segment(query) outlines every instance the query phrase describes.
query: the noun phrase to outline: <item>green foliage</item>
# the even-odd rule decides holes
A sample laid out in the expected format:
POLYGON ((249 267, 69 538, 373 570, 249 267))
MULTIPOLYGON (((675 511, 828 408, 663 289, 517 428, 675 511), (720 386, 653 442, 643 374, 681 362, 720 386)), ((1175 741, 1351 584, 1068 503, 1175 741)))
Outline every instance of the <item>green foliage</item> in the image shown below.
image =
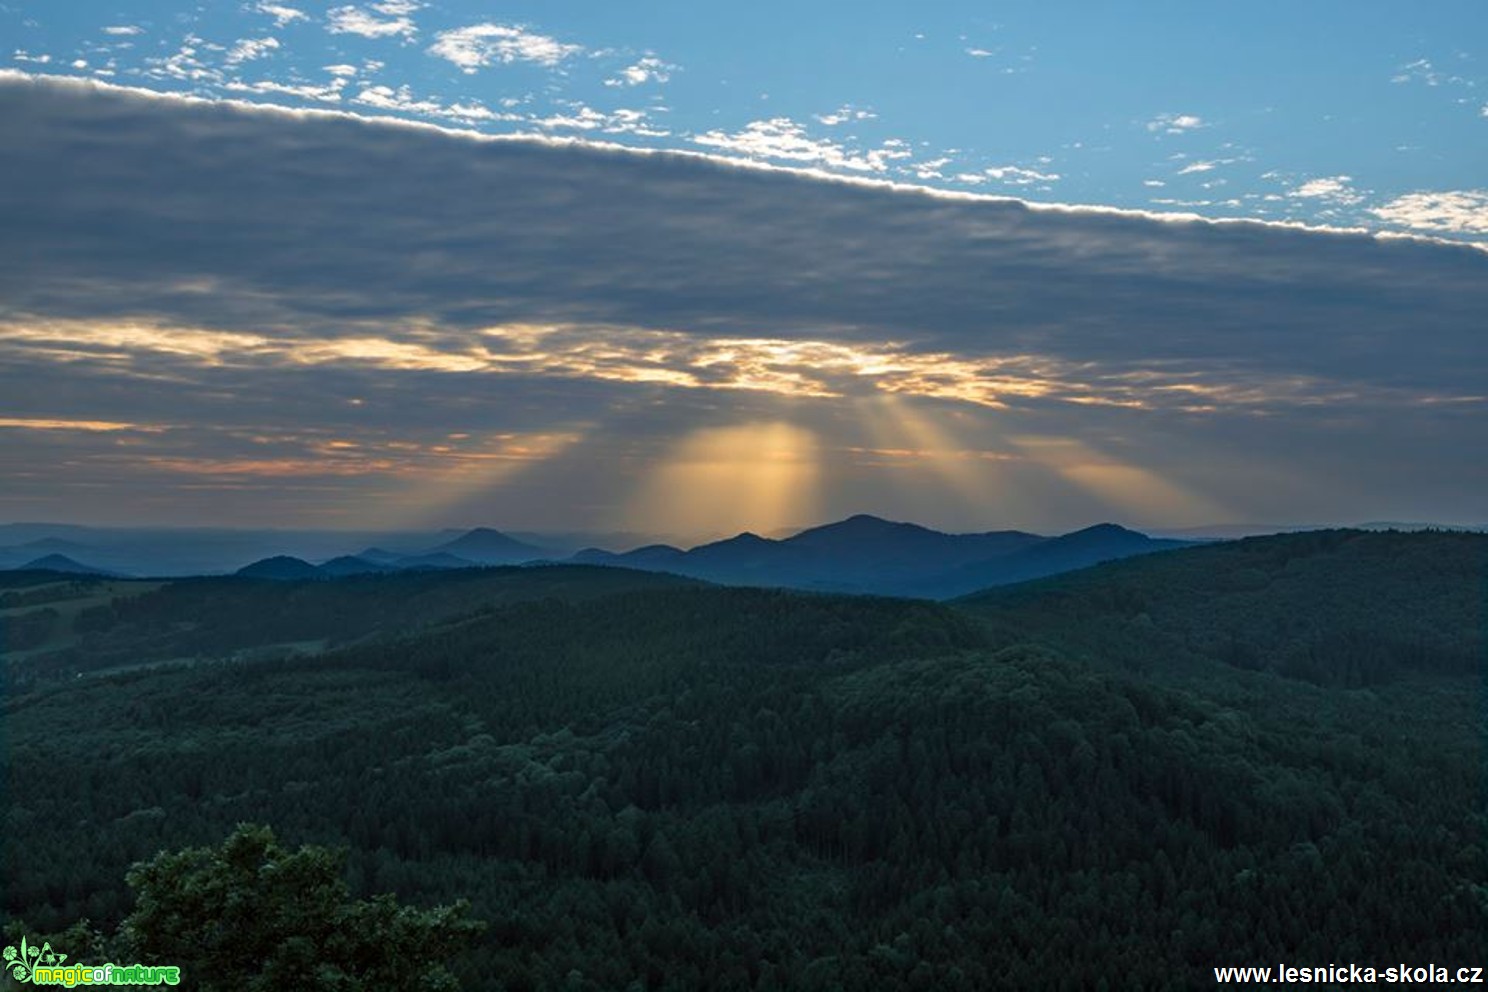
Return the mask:
POLYGON ((0 635, 5 651, 26 651, 40 646, 52 637, 60 618, 58 611, 50 606, 39 609, 14 613, 0 619, 0 635))
POLYGON ((293 990, 399 990, 437 992, 459 988, 445 965, 482 926, 465 919, 465 904, 424 911, 400 906, 391 895, 357 902, 348 898, 341 857, 324 848, 305 846, 294 852, 283 850, 267 827, 242 825, 221 845, 160 854, 151 861, 136 865, 127 876, 138 902, 122 926, 123 939, 139 959, 177 964, 202 992, 293 990))
MULTIPOLYGON (((63 645, 22 659, 9 658, 8 672, 15 685, 31 687, 74 678, 77 674, 134 667, 153 662, 185 663, 313 654, 325 648, 389 636, 401 636, 505 603, 547 599, 578 601, 636 588, 669 588, 696 584, 673 576, 585 566, 554 566, 527 568, 496 568, 358 576, 332 581, 275 582, 232 577, 195 578, 166 581, 82 579, 26 585, 0 595, 0 607, 67 603, 65 626, 63 645)), ((45 643, 22 621, 22 643, 0 641, 0 657, 45 643)))
POLYGON ((1380 685, 1412 673, 1433 672, 1467 675, 1479 673, 1484 657, 1482 582, 1488 571, 1488 534, 1317 531, 1250 539, 1106 564, 1097 568, 970 596, 958 604, 992 621, 1003 633, 1056 645, 1076 656, 1152 674, 1203 671, 1204 660, 1322 685, 1351 688, 1380 685))

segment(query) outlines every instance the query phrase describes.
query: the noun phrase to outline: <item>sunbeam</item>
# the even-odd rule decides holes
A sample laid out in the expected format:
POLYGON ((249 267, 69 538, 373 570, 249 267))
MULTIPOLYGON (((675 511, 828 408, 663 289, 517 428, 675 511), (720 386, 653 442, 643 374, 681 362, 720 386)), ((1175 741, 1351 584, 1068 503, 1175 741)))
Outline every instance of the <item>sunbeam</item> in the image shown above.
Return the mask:
POLYGON ((813 518, 819 501, 819 441, 812 431, 780 420, 698 430, 680 440, 648 475, 626 506, 620 524, 635 529, 722 535, 745 529, 766 533, 813 518))

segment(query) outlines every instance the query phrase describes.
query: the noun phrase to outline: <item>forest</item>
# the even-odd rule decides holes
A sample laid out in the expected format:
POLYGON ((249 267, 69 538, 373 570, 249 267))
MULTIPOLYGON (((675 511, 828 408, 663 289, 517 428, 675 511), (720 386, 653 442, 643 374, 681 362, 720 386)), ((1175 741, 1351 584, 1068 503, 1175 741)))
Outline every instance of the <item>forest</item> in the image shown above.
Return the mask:
POLYGON ((728 587, 624 569, 558 566, 294 582, 212 579, 141 583, 17 572, 0 579, 0 628, 6 633, 4 913, 9 931, 59 935, 82 920, 105 934, 138 909, 126 876, 161 853, 220 843, 242 823, 265 825, 286 844, 342 850, 347 891, 359 900, 387 893, 413 908, 467 903, 482 928, 440 962, 468 990, 1186 988, 1211 982, 1213 965, 1360 961, 1483 964, 1488 921, 1483 680, 1488 536, 1327 530, 1164 551, 944 603, 728 587))

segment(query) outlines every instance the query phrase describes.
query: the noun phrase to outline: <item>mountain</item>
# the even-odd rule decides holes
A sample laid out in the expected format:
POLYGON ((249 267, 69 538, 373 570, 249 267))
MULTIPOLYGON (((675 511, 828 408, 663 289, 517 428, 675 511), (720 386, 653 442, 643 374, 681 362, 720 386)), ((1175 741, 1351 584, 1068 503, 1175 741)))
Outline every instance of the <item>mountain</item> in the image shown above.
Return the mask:
POLYGON ((385 565, 391 565, 408 555, 390 551, 375 546, 364 549, 352 557, 376 564, 385 565))
POLYGON ((1332 686, 1374 686, 1411 672, 1473 674, 1479 671, 1486 648, 1482 609, 1483 579, 1488 573, 1488 536, 1469 532, 1303 531, 1206 545, 1165 554, 1130 558, 1018 585, 982 591, 955 603, 1031 640, 1055 645, 1071 654, 1157 675, 1165 664, 1186 673, 1206 671, 1205 665, 1218 664, 1332 686))
POLYGON ((681 559, 685 552, 677 547, 664 544, 652 544, 619 554, 599 548, 585 548, 575 553, 570 560, 576 563, 603 565, 615 565, 643 569, 665 570, 673 563, 681 559))
POLYGON ((666 545, 654 545, 620 554, 590 548, 576 554, 571 561, 671 572, 721 583, 948 599, 980 589, 1083 567, 1115 558, 1184 546, 1187 542, 1157 539, 1108 523, 1054 538, 1017 531, 950 534, 909 523, 860 514, 776 540, 749 533, 683 551, 666 545))
POLYGON ((1428 522, 1372 521, 1353 525, 1355 529, 1370 530, 1391 530, 1408 531, 1439 530, 1481 533, 1488 532, 1488 524, 1448 524, 1428 522))
POLYGON ((390 570, 390 566, 358 556, 340 556, 321 563, 318 567, 319 572, 325 576, 334 577, 382 573, 390 570))
POLYGON ((1044 540, 1036 535, 1015 531, 952 535, 911 523, 891 522, 866 514, 859 514, 838 522, 808 529, 786 539, 781 543, 832 557, 843 564, 865 567, 923 567, 925 562, 933 560, 949 565, 968 558, 1008 553, 1044 540))
POLYGON ((79 575, 67 583, 46 572, 0 572, 0 655, 30 641, 27 651, 44 643, 56 648, 34 654, 22 669, 10 664, 4 671, 12 687, 35 681, 71 680, 77 674, 184 659, 262 659, 278 652, 309 656, 349 644, 413 636, 423 629, 461 622, 502 605, 531 600, 579 602, 631 590, 692 588, 701 584, 692 579, 627 569, 577 566, 471 567, 456 570, 408 569, 340 578, 289 558, 255 563, 265 575, 142 580, 79 575), (305 578, 316 581, 266 581, 305 578))
POLYGON ((93 546, 81 542, 58 537, 46 537, 24 543, 19 547, 37 552, 68 554, 86 553, 93 550, 93 546))
POLYGON ((17 570, 33 570, 50 571, 84 575, 112 577, 119 574, 84 564, 60 553, 53 553, 35 559, 19 566, 17 570))
POLYGON ((235 574, 239 577, 288 581, 321 578, 326 577, 315 565, 295 557, 280 555, 259 560, 241 568, 235 574))
POLYGON ((456 570, 482 567, 482 563, 444 552, 432 552, 425 554, 399 557, 391 563, 391 567, 401 570, 456 570))
POLYGON ((745 532, 733 537, 696 547, 684 553, 682 559, 685 574, 739 584, 794 585, 800 583, 780 580, 798 572, 809 560, 808 556, 784 542, 765 538, 751 532, 745 532))
POLYGON ((543 558, 547 553, 544 549, 519 541, 491 528, 480 527, 471 530, 450 541, 430 549, 428 554, 447 554, 479 564, 515 564, 543 558))
POLYGON ((1195 542, 1156 538, 1108 522, 1057 537, 1040 540, 1006 554, 963 565, 931 578, 918 587, 921 594, 933 598, 950 598, 986 588, 1016 583, 1084 568, 1107 561, 1190 546, 1195 542))
POLYGON ((13 545, 33 542, 37 540, 64 535, 72 535, 80 538, 90 536, 95 529, 83 525, 36 522, 16 522, 0 524, 0 544, 13 545))

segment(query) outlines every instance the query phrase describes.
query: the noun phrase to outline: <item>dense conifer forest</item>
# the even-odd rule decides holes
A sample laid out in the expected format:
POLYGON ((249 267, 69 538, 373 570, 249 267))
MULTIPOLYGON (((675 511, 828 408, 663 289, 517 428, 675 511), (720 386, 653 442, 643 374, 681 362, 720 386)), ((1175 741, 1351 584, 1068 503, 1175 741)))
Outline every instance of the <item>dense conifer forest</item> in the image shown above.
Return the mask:
POLYGON ((132 864, 184 847, 219 843, 241 822, 269 825, 283 841, 344 847, 351 894, 392 893, 412 907, 467 901, 487 929, 445 963, 468 989, 785 989, 1188 988, 1211 983, 1213 965, 1358 961, 1483 964, 1488 920, 1482 690, 1488 537, 1346 531, 1290 535, 1164 552, 946 603, 725 588, 616 569, 561 567, 278 583, 233 579, 132 583, 31 573, 6 576, 0 595, 7 635, 5 914, 34 933, 59 933, 82 918, 106 932, 135 908, 125 878, 132 864))

